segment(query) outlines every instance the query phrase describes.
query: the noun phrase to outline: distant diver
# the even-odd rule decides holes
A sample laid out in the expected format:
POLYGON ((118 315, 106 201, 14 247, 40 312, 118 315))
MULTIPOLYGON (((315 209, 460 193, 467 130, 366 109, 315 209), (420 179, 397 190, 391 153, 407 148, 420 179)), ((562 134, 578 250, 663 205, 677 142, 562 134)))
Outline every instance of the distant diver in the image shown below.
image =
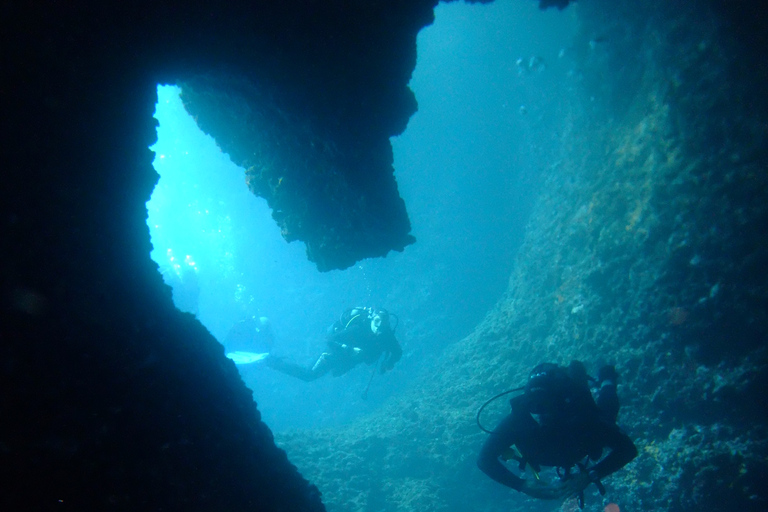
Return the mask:
POLYGON ((550 363, 540 364, 532 370, 525 386, 498 395, 482 405, 477 415, 478 427, 491 434, 483 445, 477 461, 478 467, 493 480, 537 499, 563 499, 578 495, 579 504, 583 509, 583 490, 593 482, 603 495, 604 491, 600 480, 622 468, 637 456, 637 449, 633 442, 616 424, 619 408, 616 384, 618 376, 613 366, 605 366, 600 369, 598 379, 593 379, 599 387, 597 402, 593 399, 586 370, 582 362, 574 361, 566 368, 550 363), (505 394, 524 389, 524 393, 510 400, 512 411, 491 433, 480 424, 480 413, 487 404, 505 394), (529 466, 535 478, 521 478, 507 468, 502 461, 515 460, 521 473, 529 466), (538 478, 542 467, 554 467, 560 479, 548 484, 538 478), (605 448, 610 448, 610 453, 600 461, 605 448))
POLYGON ((355 307, 345 311, 337 321, 329 327, 326 340, 326 350, 318 358, 311 368, 305 367, 278 357, 270 355, 265 360, 266 365, 278 371, 308 382, 315 380, 330 372, 334 376, 341 376, 359 364, 364 363, 370 366, 380 362, 379 372, 384 373, 392 369, 402 355, 402 350, 394 334, 395 329, 391 326, 390 315, 386 310, 363 307, 355 307))

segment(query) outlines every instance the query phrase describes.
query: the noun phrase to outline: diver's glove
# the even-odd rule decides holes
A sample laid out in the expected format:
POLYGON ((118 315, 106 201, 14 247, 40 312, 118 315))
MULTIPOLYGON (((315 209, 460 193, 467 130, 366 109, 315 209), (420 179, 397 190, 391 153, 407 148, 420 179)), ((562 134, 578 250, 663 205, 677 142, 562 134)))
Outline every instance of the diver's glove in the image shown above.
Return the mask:
POLYGON ((599 368, 598 374, 597 385, 601 386, 605 383, 609 383, 615 385, 618 383, 618 374, 615 369, 614 365, 607 365, 599 368))

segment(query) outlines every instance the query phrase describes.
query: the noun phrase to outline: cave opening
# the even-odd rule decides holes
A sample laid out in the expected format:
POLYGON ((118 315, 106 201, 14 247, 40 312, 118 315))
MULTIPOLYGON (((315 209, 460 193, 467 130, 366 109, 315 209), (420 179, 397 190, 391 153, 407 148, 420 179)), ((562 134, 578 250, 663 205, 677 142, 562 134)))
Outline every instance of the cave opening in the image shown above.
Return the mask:
POLYGON ((248 191, 243 169, 234 165, 211 137, 203 134, 183 107, 178 86, 159 86, 156 118, 159 122, 155 167, 161 178, 147 206, 153 246, 152 254, 180 309, 192 312, 224 346, 234 325, 252 316, 269 318, 275 334, 274 353, 308 365, 323 351, 325 330, 345 308, 360 305, 387 307, 401 319, 397 334, 406 354, 391 374, 375 379, 367 400, 360 399, 371 372, 364 366, 338 379, 329 377, 306 385, 256 364, 239 366, 242 377, 254 393, 265 420, 273 430, 341 425, 377 408, 388 398, 407 388, 443 349, 469 333, 504 292, 539 183, 537 170, 558 160, 561 119, 558 109, 567 93, 571 63, 564 54, 576 29, 572 12, 540 11, 534 2, 517 4, 497 3, 489 5, 439 4, 435 23, 419 32, 418 59, 410 84, 420 105, 404 133, 392 140, 396 180, 418 242, 385 258, 363 260, 343 271, 320 272, 306 257, 304 243, 285 243, 265 201, 248 191))
POLYGON ((185 109, 180 96, 181 90, 177 86, 159 85, 155 117, 158 122, 158 140, 151 149, 155 152, 154 166, 160 178, 147 205, 149 227, 153 248, 150 256, 157 264, 165 282, 172 287, 174 302, 178 309, 194 314, 218 339, 222 339, 224 326, 238 316, 260 312, 260 305, 255 304, 257 292, 243 281, 237 258, 242 258, 247 246, 249 266, 264 273, 274 272, 279 255, 273 254, 276 245, 283 245, 277 228, 270 218, 270 212, 265 202, 249 192, 245 183, 243 169, 234 164, 210 136, 202 132, 185 109))

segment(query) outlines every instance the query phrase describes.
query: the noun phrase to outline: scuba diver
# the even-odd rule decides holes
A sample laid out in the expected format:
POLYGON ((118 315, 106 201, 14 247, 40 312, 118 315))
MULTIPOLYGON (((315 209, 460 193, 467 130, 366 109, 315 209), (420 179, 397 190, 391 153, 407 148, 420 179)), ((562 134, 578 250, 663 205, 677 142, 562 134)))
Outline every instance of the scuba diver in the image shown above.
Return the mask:
POLYGON ((616 424, 619 408, 616 386, 618 376, 613 366, 605 366, 600 369, 597 380, 589 378, 582 362, 574 361, 566 368, 550 363, 540 364, 532 370, 525 386, 497 395, 485 403, 477 413, 478 427, 491 434, 482 447, 477 462, 478 467, 493 480, 537 499, 562 499, 578 495, 579 505, 583 509, 583 490, 591 483, 595 483, 602 495, 605 491, 600 480, 625 466, 637 456, 637 449, 633 442, 616 424), (522 390, 523 394, 510 399, 511 413, 499 423, 491 433, 480 424, 480 413, 487 404, 505 394, 522 390), (560 480, 547 485, 538 479, 541 466, 555 467, 560 480), (528 465, 536 478, 521 478, 508 469, 503 462, 511 459, 517 461, 521 473, 528 465), (593 399, 588 380, 595 381, 599 389, 597 401, 593 399), (605 448, 610 448, 610 453, 600 461, 605 448), (590 460, 596 464, 589 466, 590 460))
POLYGON ((382 374, 392 369, 397 361, 401 358, 402 350, 394 334, 394 329, 390 323, 390 315, 386 310, 361 307, 355 307, 344 312, 336 322, 329 327, 326 341, 327 347, 310 369, 274 356, 267 356, 264 361, 266 365, 276 370, 308 382, 316 379, 330 372, 335 376, 341 376, 359 364, 364 363, 370 366, 380 361, 379 370, 382 374))

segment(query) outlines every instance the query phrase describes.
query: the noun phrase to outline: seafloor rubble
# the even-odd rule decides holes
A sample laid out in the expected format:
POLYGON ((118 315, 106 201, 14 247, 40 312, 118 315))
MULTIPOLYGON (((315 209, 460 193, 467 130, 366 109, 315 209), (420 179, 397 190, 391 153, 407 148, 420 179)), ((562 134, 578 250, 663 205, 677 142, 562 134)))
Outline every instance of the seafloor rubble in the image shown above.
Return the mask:
MULTIPOLYGON (((530 368, 541 361, 584 360, 594 372, 602 363, 615 363, 621 375, 621 423, 639 445, 639 458, 605 482, 608 496, 587 495, 587 510, 600 510, 611 500, 624 510, 759 511, 768 508, 768 436, 766 431, 768 244, 767 108, 762 84, 766 77, 766 57, 749 49, 764 48, 765 31, 735 30, 748 16, 720 5, 587 1, 577 4, 581 27, 576 43, 579 81, 562 140, 567 157, 546 171, 546 180, 506 295, 471 335, 452 346, 412 392, 345 430, 284 435, 278 439, 304 473, 322 489, 332 510, 432 511, 455 510, 557 510, 560 504, 541 505, 500 489, 477 471, 474 460, 484 436, 473 423, 477 406, 494 393, 522 384, 530 368)), ((491 422, 505 412, 503 404, 485 420, 491 422)))

